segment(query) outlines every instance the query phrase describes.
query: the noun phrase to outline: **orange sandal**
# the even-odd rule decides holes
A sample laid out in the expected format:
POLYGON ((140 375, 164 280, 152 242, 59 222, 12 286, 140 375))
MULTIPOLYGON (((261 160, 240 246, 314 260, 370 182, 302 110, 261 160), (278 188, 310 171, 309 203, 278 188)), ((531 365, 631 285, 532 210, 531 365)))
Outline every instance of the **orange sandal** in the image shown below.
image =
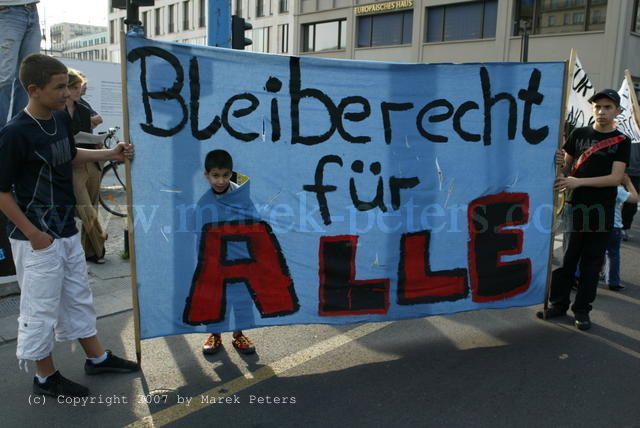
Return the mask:
POLYGON ((203 354, 210 355, 214 354, 220 350, 221 346, 221 335, 218 333, 213 333, 207 338, 203 345, 202 350, 203 354))

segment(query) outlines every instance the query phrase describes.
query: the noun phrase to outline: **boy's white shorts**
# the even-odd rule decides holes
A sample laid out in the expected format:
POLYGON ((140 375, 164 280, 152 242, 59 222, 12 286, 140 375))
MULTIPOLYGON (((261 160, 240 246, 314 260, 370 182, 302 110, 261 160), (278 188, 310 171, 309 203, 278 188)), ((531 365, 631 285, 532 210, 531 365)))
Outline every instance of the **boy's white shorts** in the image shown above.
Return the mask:
POLYGON ((29 241, 10 239, 18 282, 21 290, 19 324, 16 355, 19 360, 40 360, 46 357, 52 352, 54 344, 54 332, 56 341, 65 341, 91 337, 96 334, 96 318, 91 291, 88 284, 87 267, 79 233, 71 237, 55 239, 49 247, 41 250, 33 250, 29 241))

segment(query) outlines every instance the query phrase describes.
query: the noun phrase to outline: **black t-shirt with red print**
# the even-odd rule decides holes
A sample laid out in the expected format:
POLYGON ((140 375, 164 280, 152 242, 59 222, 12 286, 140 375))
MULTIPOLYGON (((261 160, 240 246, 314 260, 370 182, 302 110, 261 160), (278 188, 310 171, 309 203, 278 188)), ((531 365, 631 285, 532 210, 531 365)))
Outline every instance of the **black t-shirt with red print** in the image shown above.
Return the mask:
MULTIPOLYGON (((584 178, 604 176, 611 174, 613 162, 618 161, 628 164, 629 160, 631 142, 629 138, 617 130, 605 133, 599 132, 590 126, 574 129, 568 138, 563 148, 570 155, 574 158, 574 164, 587 149, 600 141, 619 136, 625 137, 621 142, 594 152, 580 167, 573 175, 578 178, 584 178)), ((611 230, 613 224, 614 210, 617 190, 617 186, 603 187, 593 187, 583 186, 573 190, 570 200, 574 208, 580 207, 582 211, 574 215, 574 229, 583 229, 584 220, 588 214, 589 220, 589 230, 611 230)))

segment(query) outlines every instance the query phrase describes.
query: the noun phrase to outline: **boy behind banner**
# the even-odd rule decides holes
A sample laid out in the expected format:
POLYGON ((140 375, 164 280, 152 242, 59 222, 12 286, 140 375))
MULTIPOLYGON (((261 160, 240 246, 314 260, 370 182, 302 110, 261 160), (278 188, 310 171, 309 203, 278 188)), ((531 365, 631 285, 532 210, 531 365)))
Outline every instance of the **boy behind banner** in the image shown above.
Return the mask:
POLYGON ((89 396, 89 389, 65 378, 55 369, 52 354, 55 341, 79 340, 87 357, 84 367, 85 373, 90 375, 108 372, 131 372, 139 370, 139 364, 119 358, 103 348, 96 335, 96 315, 88 282, 86 261, 74 220, 75 202, 72 179, 72 164, 133 158, 133 146, 121 142, 111 150, 87 150, 75 147, 69 116, 63 110, 69 94, 67 68, 59 60, 40 54, 32 54, 23 60, 19 73, 21 82, 30 97, 26 108, 13 118, 0 132, 0 208, 9 219, 8 231, 21 290, 19 325, 16 354, 22 366, 29 360, 36 362, 36 376, 33 381, 33 393, 55 396, 89 396))
POLYGON ((576 327, 581 330, 589 329, 591 325, 589 314, 592 308, 591 303, 595 300, 600 268, 603 262, 606 248, 614 222, 614 208, 616 197, 616 187, 621 182, 629 159, 630 141, 628 137, 615 129, 614 119, 620 112, 620 97, 615 90, 605 89, 592 96, 589 100, 592 104, 595 121, 592 126, 573 129, 564 146, 564 155, 559 151, 557 158, 558 163, 564 162, 561 171, 564 176, 556 180, 556 190, 571 190, 572 194, 567 209, 571 210, 572 227, 568 234, 568 243, 565 248, 561 267, 553 271, 550 292, 550 306, 546 312, 540 311, 536 313, 539 318, 551 318, 564 316, 571 305, 570 294, 578 262, 580 266, 580 274, 575 299, 571 308, 574 313, 576 327))
MULTIPOLYGON (((204 165, 205 169, 204 175, 209 182, 212 191, 216 198, 219 198, 226 194, 238 189, 239 185, 231 181, 233 170, 233 160, 230 154, 224 150, 213 150, 207 154, 204 165)), ((255 348, 252 342, 241 330, 233 331, 232 345, 240 352, 244 354, 251 354, 255 352, 255 348)), ((221 348, 221 333, 211 333, 204 343, 202 351, 206 355, 210 355, 218 352, 221 348)))

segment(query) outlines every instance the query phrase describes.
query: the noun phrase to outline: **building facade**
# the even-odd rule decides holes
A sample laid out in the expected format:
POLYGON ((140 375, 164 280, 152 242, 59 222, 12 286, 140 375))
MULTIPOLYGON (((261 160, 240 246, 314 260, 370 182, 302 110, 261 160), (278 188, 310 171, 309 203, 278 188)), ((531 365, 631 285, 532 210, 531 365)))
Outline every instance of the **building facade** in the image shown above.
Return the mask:
POLYGON ((106 31, 106 28, 102 26, 97 26, 82 24, 63 22, 51 26, 50 30, 51 50, 55 52, 60 52, 65 49, 70 40, 80 37, 100 33, 106 31))
MULTIPOLYGON (((640 0, 397 0, 389 1, 361 0, 231 0, 232 12, 246 18, 254 27, 245 34, 254 41, 247 49, 260 52, 350 59, 426 63, 459 62, 507 62, 520 61, 524 46, 523 40, 527 40, 528 61, 559 61, 568 59, 572 47, 576 48, 580 59, 596 87, 619 87, 625 68, 631 71, 636 87, 640 86, 640 0)), ((148 37, 206 45, 207 0, 156 0, 154 7, 140 9, 148 37)), ((123 27, 125 11, 112 10, 110 14, 110 50, 119 56, 115 31, 123 27)))
POLYGON ((232 0, 232 12, 244 18, 253 25, 253 29, 246 32, 246 37, 251 39, 253 43, 245 48, 250 51, 293 55, 298 55, 299 51, 293 44, 295 28, 294 9, 296 1, 290 0, 232 0))
POLYGON ((62 57, 69 58, 73 58, 81 60, 96 61, 108 61, 108 32, 105 26, 103 32, 73 38, 67 41, 60 53, 62 57))
POLYGON ((523 28, 529 33, 528 61, 556 61, 568 59, 572 48, 576 48, 580 59, 596 87, 620 87, 625 68, 631 70, 636 86, 640 85, 640 19, 639 0, 402 0, 373 2, 369 0, 302 0, 296 3, 295 11, 294 54, 353 59, 430 63, 451 62, 511 62, 521 60, 523 28))
MULTIPOLYGON (((154 39, 200 45, 207 45, 207 12, 208 4, 207 0, 156 0, 154 6, 140 8, 140 19, 145 29, 146 37, 154 39)), ((126 10, 109 8, 109 24, 108 28, 109 38, 108 56, 110 61, 120 62, 120 32, 125 29, 126 10)))

